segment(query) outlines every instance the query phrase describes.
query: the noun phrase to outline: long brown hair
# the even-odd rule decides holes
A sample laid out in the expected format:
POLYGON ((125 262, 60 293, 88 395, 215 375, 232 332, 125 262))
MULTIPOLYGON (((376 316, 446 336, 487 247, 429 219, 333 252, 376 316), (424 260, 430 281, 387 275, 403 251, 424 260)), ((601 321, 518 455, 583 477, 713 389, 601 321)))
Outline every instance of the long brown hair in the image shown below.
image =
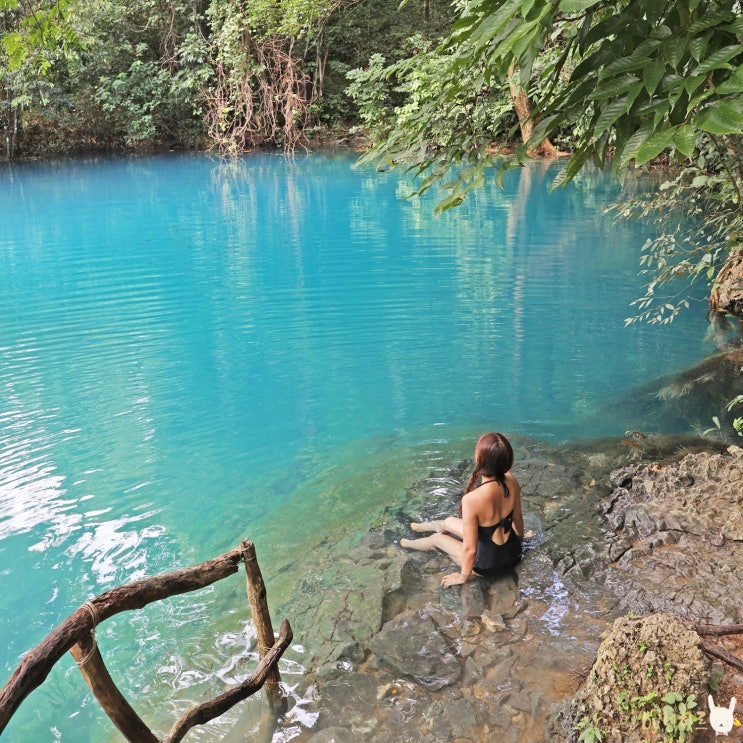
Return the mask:
MULTIPOLYGON (((498 482, 503 485, 505 481, 505 475, 513 465, 514 458, 513 449, 509 441, 503 434, 495 432, 482 434, 477 443, 475 450, 475 467, 467 486, 465 492, 470 492, 479 478, 484 477, 493 477, 498 482)), ((506 498, 508 495, 508 489, 504 488, 506 498)))

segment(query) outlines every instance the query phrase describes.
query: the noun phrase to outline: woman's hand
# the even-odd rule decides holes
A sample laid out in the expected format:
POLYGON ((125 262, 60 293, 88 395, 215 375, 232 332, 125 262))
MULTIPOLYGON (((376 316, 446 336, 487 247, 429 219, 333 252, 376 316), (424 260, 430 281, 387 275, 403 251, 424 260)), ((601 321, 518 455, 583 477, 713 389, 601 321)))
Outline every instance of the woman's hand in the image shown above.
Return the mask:
POLYGON ((469 576, 465 576, 458 572, 446 575, 442 578, 441 585, 444 587, 463 584, 467 582, 469 576))

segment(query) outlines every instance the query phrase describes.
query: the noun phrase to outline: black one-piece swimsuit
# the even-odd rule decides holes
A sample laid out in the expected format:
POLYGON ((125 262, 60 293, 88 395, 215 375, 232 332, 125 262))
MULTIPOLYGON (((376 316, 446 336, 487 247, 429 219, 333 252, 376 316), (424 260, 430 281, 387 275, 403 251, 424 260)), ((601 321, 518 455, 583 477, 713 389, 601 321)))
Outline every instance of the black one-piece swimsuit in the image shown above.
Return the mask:
MULTIPOLYGON (((478 536, 475 560, 473 570, 477 574, 484 577, 494 577, 518 564, 522 556, 522 542, 512 527, 513 511, 496 524, 489 526, 478 526, 478 536), (496 544, 492 539, 494 533, 499 527, 503 529, 503 533, 508 535, 507 541, 503 544, 496 544)), ((508 489, 505 482, 501 482, 505 497, 508 497, 508 489)))

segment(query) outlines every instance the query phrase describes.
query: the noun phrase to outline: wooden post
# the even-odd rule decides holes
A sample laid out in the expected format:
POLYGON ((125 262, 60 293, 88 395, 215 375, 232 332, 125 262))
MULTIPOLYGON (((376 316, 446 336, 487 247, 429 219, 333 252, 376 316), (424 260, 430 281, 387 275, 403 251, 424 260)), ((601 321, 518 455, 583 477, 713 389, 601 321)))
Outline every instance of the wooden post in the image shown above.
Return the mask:
MULTIPOLYGON (((241 547, 247 578, 247 590, 253 622, 257 631, 259 657, 263 659, 275 642, 273 629, 267 603, 265 586, 256 557, 255 546, 251 541, 245 540, 241 543, 241 547)), ((277 714, 285 713, 287 706, 287 701, 283 696, 279 685, 280 677, 278 669, 275 665, 266 679, 265 686, 272 710, 277 714)))
POLYGON ((104 663, 92 632, 69 650, 77 664, 85 681, 106 713, 113 723, 130 743, 158 743, 158 739, 136 713, 114 683, 104 663))
POLYGON ((23 700, 44 681, 56 662, 99 623, 122 611, 142 608, 150 603, 172 596, 203 588, 237 572, 243 557, 242 550, 238 548, 213 559, 189 568, 148 578, 111 589, 88 602, 94 609, 93 614, 84 604, 46 636, 43 641, 29 651, 0 691, 0 735, 23 700))

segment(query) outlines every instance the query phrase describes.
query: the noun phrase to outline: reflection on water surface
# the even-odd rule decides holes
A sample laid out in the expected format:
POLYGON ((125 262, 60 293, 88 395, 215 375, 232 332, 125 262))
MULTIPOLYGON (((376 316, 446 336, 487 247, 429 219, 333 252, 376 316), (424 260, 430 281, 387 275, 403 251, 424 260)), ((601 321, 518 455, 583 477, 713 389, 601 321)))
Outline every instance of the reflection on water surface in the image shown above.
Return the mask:
MULTIPOLYGON (((8 676, 22 654, 83 601, 120 582, 206 560, 249 536, 257 546, 273 603, 284 603, 292 594, 297 564, 368 523, 369 517, 425 472, 468 455, 479 432, 493 428, 552 441, 663 426, 658 417, 637 420, 637 411, 596 418, 596 406, 705 355, 703 320, 691 313, 665 329, 623 326, 637 293, 637 258, 647 227, 615 224, 601 211, 618 191, 603 174, 587 174, 567 190, 548 193, 555 166, 536 165, 508 175, 505 190, 488 187, 459 208, 434 220, 431 200, 402 202, 400 176, 352 170, 353 157, 250 157, 227 163, 200 156, 176 156, 16 164, 0 170, 0 276, 0 572, 3 582, 1 670, 8 676)), ((233 591, 213 592, 195 606, 149 609, 129 627, 122 619, 106 635, 114 665, 127 670, 126 692, 144 706, 158 687, 201 689, 231 676, 229 643, 205 651, 202 627, 220 639, 244 631, 233 591)), ((24 706, 5 737, 10 741, 102 739, 107 728, 76 686, 66 692, 68 666, 51 679, 54 698, 40 691, 24 706)), ((559 590, 544 611, 558 623, 559 590)))

